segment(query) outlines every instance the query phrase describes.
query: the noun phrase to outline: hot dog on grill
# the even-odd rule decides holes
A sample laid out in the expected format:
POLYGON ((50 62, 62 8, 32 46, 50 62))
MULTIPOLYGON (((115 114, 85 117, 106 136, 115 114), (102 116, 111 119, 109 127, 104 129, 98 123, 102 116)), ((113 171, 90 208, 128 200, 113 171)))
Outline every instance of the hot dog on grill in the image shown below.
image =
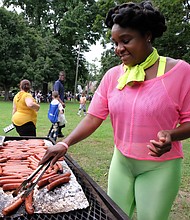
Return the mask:
POLYGON ((3 209, 2 212, 4 216, 10 215, 10 214, 18 209, 24 201, 24 198, 20 198, 22 197, 19 198, 16 200, 11 204, 3 209))
POLYGON ((64 183, 68 183, 70 181, 70 177, 62 177, 64 178, 60 178, 48 184, 47 187, 48 191, 50 191, 54 189, 54 188, 63 184, 64 183))
POLYGON ((32 214, 34 213, 33 200, 33 190, 25 199, 25 208, 27 213, 31 215, 32 214))

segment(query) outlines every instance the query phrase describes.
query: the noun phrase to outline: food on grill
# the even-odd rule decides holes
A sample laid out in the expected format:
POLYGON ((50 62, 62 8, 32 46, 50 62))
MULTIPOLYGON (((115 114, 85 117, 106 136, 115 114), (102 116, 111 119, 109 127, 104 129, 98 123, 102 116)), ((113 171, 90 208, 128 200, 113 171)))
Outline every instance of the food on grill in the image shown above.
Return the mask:
POLYGON ((0 163, 3 163, 7 161, 7 158, 0 158, 0 163))
POLYGON ((49 179, 52 177, 59 176, 59 174, 55 173, 51 174, 53 173, 50 173, 51 175, 47 177, 40 180, 37 185, 39 186, 39 188, 43 187, 49 184, 49 179))
POLYGON ((54 171, 50 172, 52 173, 44 174, 41 178, 41 180, 46 179, 44 178, 50 177, 55 174, 58 174, 54 171))
MULTIPOLYGON (((0 186, 4 188, 2 189, 5 191, 9 190, 13 190, 19 185, 16 183, 22 183, 38 166, 39 162, 44 154, 47 147, 45 146, 43 141, 39 140, 34 140, 30 139, 30 140, 15 141, 9 142, 5 142, 5 145, 1 148, 0 153, 1 157, 3 156, 5 158, 1 158, 0 162, 0 166, 1 168, 0 172, 0 176, 6 176, 11 174, 12 178, 8 178, 0 179, 0 186)), ((45 175, 51 174, 50 175, 63 172, 63 170, 62 165, 58 162, 54 164, 53 168, 48 168, 45 175)), ((48 184, 48 180, 47 183, 42 185, 41 183, 40 186, 41 187, 48 184)))
POLYGON ((50 191, 54 189, 56 187, 61 185, 65 183, 68 183, 70 181, 70 177, 66 177, 68 176, 64 177, 63 177, 55 180, 48 184, 47 187, 48 191, 50 191))
POLYGON ((56 164, 58 167, 58 172, 63 173, 63 168, 60 162, 58 161, 57 160, 56 164))
POLYGON ((24 201, 24 198, 19 197, 19 198, 6 207, 4 208, 2 212, 4 216, 9 215, 13 212, 19 208, 24 201))
POLYGON ((27 213, 30 214, 30 215, 34 213, 33 200, 33 195, 34 191, 32 189, 32 191, 25 199, 25 208, 27 213))
POLYGON ((19 197, 15 200, 12 201, 10 205, 9 203, 2 211, 3 215, 5 216, 9 215, 14 212, 21 206, 24 201, 25 205, 25 208, 27 213, 31 215, 32 214, 34 213, 33 200, 33 189, 32 191, 28 196, 24 197, 19 197))
POLYGON ((25 180, 24 179, 20 179, 16 178, 13 177, 12 179, 10 178, 2 180, 0 180, 0 186, 3 186, 5 184, 10 184, 13 183, 11 184, 17 183, 21 183, 25 180))
POLYGON ((21 174, 19 177, 19 175, 15 176, 16 175, 11 175, 9 176, 0 176, 0 182, 1 180, 14 179, 18 179, 22 178, 21 174))
POLYGON ((55 177, 51 176, 48 180, 50 184, 52 182, 63 177, 70 177, 71 176, 71 172, 66 172, 66 173, 58 175, 56 175, 55 177))
POLYGON ((21 183, 7 183, 9 184, 4 184, 3 187, 3 191, 7 191, 14 190, 19 187, 21 183))
MULTIPOLYGON (((34 192, 30 195, 22 198, 22 192, 15 198, 20 197, 20 199, 15 200, 12 195, 12 191, 18 188, 23 181, 28 178, 30 174, 34 172, 38 166, 39 162, 48 148, 44 141, 29 139, 31 140, 9 141, 5 142, 3 147, 0 150, 0 188, 0 218, 2 215, 13 215, 17 213, 25 213, 24 208, 28 214, 39 213, 48 213, 67 212, 72 210, 85 208, 89 206, 88 202, 81 187, 76 180, 74 175, 66 163, 60 160, 53 165, 53 167, 49 167, 39 181, 37 186, 34 188, 34 192), (25 201, 23 206, 23 198, 25 201), (1 192, 2 189, 5 192, 1 192)), ((48 143, 52 143, 49 140, 48 143)))

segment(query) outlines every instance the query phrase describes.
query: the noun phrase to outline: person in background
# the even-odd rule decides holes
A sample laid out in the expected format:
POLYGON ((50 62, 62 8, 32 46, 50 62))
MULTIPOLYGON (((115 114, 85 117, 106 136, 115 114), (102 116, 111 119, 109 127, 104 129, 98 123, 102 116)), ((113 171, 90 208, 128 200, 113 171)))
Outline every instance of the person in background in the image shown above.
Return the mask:
POLYGON ((79 109, 77 114, 81 117, 81 111, 83 111, 85 117, 86 113, 86 97, 85 92, 82 92, 80 99, 79 109))
MULTIPOLYGON (((58 111, 59 109, 58 115, 58 119, 56 123, 57 123, 58 128, 57 128, 58 130, 63 128, 64 127, 65 127, 66 120, 65 115, 65 109, 63 109, 63 107, 61 103, 59 101, 59 95, 57 91, 53 91, 52 94, 52 100, 50 104, 53 105, 58 105, 58 111)), ((52 130, 54 125, 52 125, 49 132, 48 137, 50 136, 52 130)))
POLYGON ((65 93, 64 88, 65 72, 66 71, 61 71, 59 74, 59 78, 56 82, 55 80, 54 87, 54 91, 57 91, 59 95, 59 101, 62 105, 64 109, 65 108, 64 95, 64 91, 65 93))
POLYGON ((50 90, 47 95, 47 101, 50 103, 52 100, 52 91, 50 90))
POLYGON ((136 208, 138 220, 167 220, 172 206, 179 189, 181 177, 181 169, 183 154, 182 145, 181 141, 190 137, 190 65, 186 62, 182 60, 169 57, 160 56, 157 50, 153 45, 155 39, 161 37, 166 30, 165 18, 158 9, 154 8, 151 2, 147 1, 139 3, 125 3, 109 10, 106 19, 106 26, 111 29, 111 37, 115 47, 115 53, 120 57, 122 64, 111 68, 103 77, 100 84, 95 93, 88 109, 88 113, 74 130, 65 139, 53 146, 48 148, 46 153, 39 164, 45 163, 49 158, 53 157, 51 164, 56 162, 60 157, 64 156, 70 146, 82 140, 92 134, 110 114, 111 124, 112 122, 114 137, 114 152, 109 170, 108 183, 108 194, 131 219, 136 208))
POLYGON ((36 103, 40 104, 41 103, 42 95, 41 91, 37 91, 35 96, 36 102, 36 103))
POLYGON ((25 79, 20 82, 20 90, 15 96, 13 100, 13 101, 12 122, 16 128, 16 130, 20 136, 36 136, 36 128, 37 116, 37 112, 40 108, 40 105, 36 103, 35 99, 34 99, 30 93, 31 85, 30 81, 26 79, 25 79))
MULTIPOLYGON (((55 80, 54 87, 54 91, 57 91, 59 95, 59 98, 58 99, 61 104, 62 104, 63 108, 65 108, 65 104, 64 97, 65 93, 64 88, 65 72, 66 71, 60 71, 59 76, 59 78, 56 82, 55 80)), ((63 129, 59 127, 58 133, 58 137, 64 137, 64 134, 63 136, 61 129, 63 129)))

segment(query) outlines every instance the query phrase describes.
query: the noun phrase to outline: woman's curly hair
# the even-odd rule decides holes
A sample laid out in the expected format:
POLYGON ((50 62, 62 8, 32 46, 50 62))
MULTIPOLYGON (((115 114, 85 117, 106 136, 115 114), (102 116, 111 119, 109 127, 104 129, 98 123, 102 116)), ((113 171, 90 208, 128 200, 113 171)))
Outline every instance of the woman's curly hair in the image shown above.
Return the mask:
POLYGON ((114 8, 110 9, 107 15, 105 23, 109 29, 110 28, 115 24, 117 24, 123 28, 130 28, 138 30, 142 35, 143 35, 148 32, 148 31, 152 33, 152 41, 156 38, 161 37, 165 31, 166 31, 167 27, 165 23, 165 19, 163 15, 156 9, 155 9, 150 1, 144 1, 140 3, 133 3, 131 2, 122 4, 114 8))

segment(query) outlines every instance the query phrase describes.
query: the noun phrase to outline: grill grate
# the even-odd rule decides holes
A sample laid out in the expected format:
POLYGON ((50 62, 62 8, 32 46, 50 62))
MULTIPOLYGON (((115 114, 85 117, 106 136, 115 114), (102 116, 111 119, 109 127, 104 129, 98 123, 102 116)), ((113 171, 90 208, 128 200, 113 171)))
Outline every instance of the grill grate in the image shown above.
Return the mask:
MULTIPOLYGON (((38 214, 36 213, 31 216, 25 213, 24 215, 19 215, 19 209, 16 214, 9 217, 0 218, 4 220, 119 220, 129 220, 129 217, 125 214, 123 212, 107 195, 82 169, 69 155, 65 155, 65 159, 68 165, 73 172, 78 182, 83 189, 84 193, 88 199, 89 205, 86 209, 78 210, 71 211, 66 213, 48 214, 38 214)), ((19 207, 22 208, 24 207, 19 207)))

